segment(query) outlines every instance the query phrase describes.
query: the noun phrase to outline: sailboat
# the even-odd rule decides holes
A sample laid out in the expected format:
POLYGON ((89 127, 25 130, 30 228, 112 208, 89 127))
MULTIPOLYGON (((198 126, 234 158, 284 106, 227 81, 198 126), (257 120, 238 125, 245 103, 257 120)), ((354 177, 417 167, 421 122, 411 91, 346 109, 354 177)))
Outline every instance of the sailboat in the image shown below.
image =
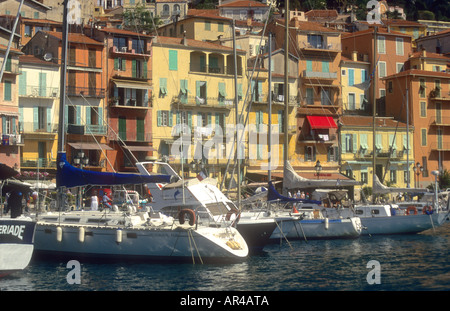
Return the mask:
MULTIPOLYGON (((74 258, 128 259, 149 260, 208 262, 233 262, 245 259, 248 254, 248 247, 244 239, 235 228, 228 226, 214 226, 200 217, 195 218, 196 214, 182 205, 176 218, 145 209, 135 213, 132 209, 123 211, 115 210, 102 212, 94 211, 73 211, 65 212, 64 195, 66 188, 94 185, 157 184, 171 182, 171 176, 162 174, 152 175, 94 172, 74 167, 66 160, 63 142, 66 69, 67 29, 67 0, 64 1, 63 60, 61 77, 60 122, 58 139, 57 180, 59 212, 38 215, 35 242, 35 250, 38 255, 56 257, 60 256, 74 258)), ((205 208, 204 213, 211 214, 209 210, 205 208)), ((207 221, 215 221, 209 217, 207 221)))
MULTIPOLYGON (((29 264, 31 260, 34 248, 34 238, 36 222, 30 218, 21 214, 22 194, 29 190, 29 185, 11 178, 19 173, 14 169, 0 162, 0 198, 5 194, 9 193, 10 197, 16 196, 18 201, 19 206, 18 210, 12 210, 11 206, 7 207, 11 210, 10 216, 5 214, 3 209, 0 210, 0 277, 7 275, 11 273, 25 269, 29 264)), ((13 205, 11 200, 8 204, 13 205)))

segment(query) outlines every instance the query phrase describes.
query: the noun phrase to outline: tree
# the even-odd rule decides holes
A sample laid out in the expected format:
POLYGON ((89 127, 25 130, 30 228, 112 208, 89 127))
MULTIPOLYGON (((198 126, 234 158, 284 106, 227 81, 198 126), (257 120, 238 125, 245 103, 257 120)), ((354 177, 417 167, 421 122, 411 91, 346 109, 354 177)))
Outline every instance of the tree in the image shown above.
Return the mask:
POLYGON ((446 170, 448 169, 443 169, 445 170, 441 171, 438 177, 439 184, 439 188, 441 189, 445 189, 450 188, 450 171, 446 170))
POLYGON ((153 17, 151 12, 146 8, 144 4, 137 4, 135 7, 124 10, 122 16, 124 24, 124 28, 134 31, 139 32, 145 31, 150 32, 156 30, 157 26, 161 25, 162 23, 158 16, 153 17))

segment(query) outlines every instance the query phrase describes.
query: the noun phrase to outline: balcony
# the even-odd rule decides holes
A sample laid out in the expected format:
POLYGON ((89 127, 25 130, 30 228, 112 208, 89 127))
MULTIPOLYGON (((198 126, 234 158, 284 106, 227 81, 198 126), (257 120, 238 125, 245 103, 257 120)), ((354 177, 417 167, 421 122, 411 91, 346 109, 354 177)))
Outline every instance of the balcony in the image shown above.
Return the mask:
POLYGON ((337 72, 324 72, 310 71, 304 70, 303 73, 302 77, 305 78, 310 78, 321 79, 332 80, 337 79, 337 72))
POLYGON ((304 42, 299 42, 299 48, 305 51, 317 52, 338 53, 342 51, 342 48, 340 43, 335 43, 317 42, 312 44, 312 43, 305 42, 303 41, 304 42))
POLYGON ((298 139, 298 143, 309 144, 314 144, 318 143, 323 144, 333 144, 337 142, 337 136, 334 134, 318 134, 314 135, 310 135, 304 136, 300 135, 298 139))
POLYGON ((105 89, 101 88, 89 87, 85 87, 67 86, 67 96, 77 96, 90 97, 101 98, 105 97, 105 89))
POLYGON ((439 101, 443 101, 445 102, 450 101, 450 92, 446 93, 439 88, 435 88, 431 90, 429 94, 429 98, 432 100, 439 101))
POLYGON ((66 130, 68 134, 84 135, 106 135, 107 131, 107 127, 104 125, 91 125, 93 124, 87 125, 67 124, 66 129, 66 130))
POLYGON ((19 126, 20 130, 24 133, 29 134, 53 134, 57 133, 58 127, 58 123, 36 122, 23 122, 19 124, 19 126))
MULTIPOLYGON (((6 74, 13 74, 18 75, 20 73, 19 70, 19 64, 17 63, 13 63, 7 62, 5 67, 4 72, 6 74)), ((1 62, 0 65, 1 67, 1 62)))
POLYGON ((1 145, 4 146, 21 146, 24 144, 23 140, 23 136, 19 134, 3 134, 2 132, 1 137, 2 138, 1 145))
POLYGON ((153 138, 153 133, 135 132, 133 133, 131 132, 119 130, 119 131, 115 130, 114 129, 115 133, 112 131, 109 132, 108 137, 109 140, 119 141, 120 140, 130 142, 151 142, 153 138))
POLYGON ((235 105, 233 99, 229 99, 221 97, 211 97, 201 98, 197 96, 186 96, 183 98, 179 96, 173 96, 172 101, 172 105, 179 105, 183 107, 211 108, 220 109, 224 109, 229 110, 234 109, 235 105))
POLYGON ((26 88, 24 89, 19 88, 19 97, 29 97, 50 98, 54 99, 59 97, 59 88, 57 87, 51 87, 31 86, 26 86, 26 88))
POLYGON ((56 159, 54 160, 50 160, 45 158, 31 157, 21 158, 21 169, 26 168, 35 169, 39 168, 40 169, 46 169, 50 168, 52 169, 56 169, 56 159))
POLYGON ((428 125, 435 126, 443 127, 445 126, 450 127, 450 117, 435 117, 430 120, 430 124, 428 125))
POLYGON ((138 109, 150 109, 151 107, 150 103, 151 101, 150 99, 146 101, 144 100, 133 99, 127 98, 129 99, 122 99, 118 97, 112 97, 109 102, 111 107, 119 108, 138 109))
MULTIPOLYGON (((405 153, 403 150, 377 149, 376 156, 379 159, 399 159, 403 158, 403 157, 405 153)), ((372 150, 363 149, 359 149, 355 154, 355 159, 362 160, 366 159, 370 159, 374 156, 372 150)))
POLYGON ((448 142, 433 142, 435 143, 431 143, 431 150, 434 151, 450 151, 450 143, 448 142))
POLYGON ((136 49, 131 49, 127 47, 123 47, 111 46, 109 52, 110 50, 110 54, 117 54, 117 56, 124 55, 124 54, 129 55, 149 55, 152 53, 149 51, 140 51, 144 53, 138 53, 139 51, 134 50, 136 49))

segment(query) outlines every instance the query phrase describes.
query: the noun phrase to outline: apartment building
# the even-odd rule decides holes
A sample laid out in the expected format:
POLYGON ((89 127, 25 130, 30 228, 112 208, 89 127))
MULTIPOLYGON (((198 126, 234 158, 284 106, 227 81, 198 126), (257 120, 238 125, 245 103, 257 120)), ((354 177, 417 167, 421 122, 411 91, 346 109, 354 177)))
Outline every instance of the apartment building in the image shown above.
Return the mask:
POLYGON ((109 152, 109 161, 114 164, 114 171, 136 171, 135 161, 144 161, 147 157, 152 155, 152 111, 152 82, 151 52, 152 36, 125 30, 113 28, 103 28, 88 30, 85 33, 90 33, 93 38, 105 44, 105 65, 103 69, 103 79, 106 86, 108 138, 109 145, 113 150, 109 152))
POLYGON ((450 156, 450 127, 450 111, 449 107, 450 101, 450 73, 441 71, 449 64, 450 59, 440 54, 429 53, 424 51, 413 54, 409 62, 407 70, 385 78, 385 82, 388 88, 386 100, 389 104, 387 108, 387 113, 404 122, 408 122, 415 127, 414 138, 414 152, 417 182, 419 186, 424 187, 434 182, 434 177, 430 172, 434 170, 443 170, 449 166, 450 156), (409 120, 406 118, 409 113, 409 120))
MULTIPOLYGON (((1 133, 0 156, 2 163, 14 168, 19 169, 20 167, 20 156, 21 148, 23 145, 23 138, 19 130, 19 119, 18 90, 17 83, 19 72, 19 58, 23 53, 19 50, 15 48, 10 48, 9 55, 6 61, 5 69, 3 75, 0 85, 0 111, 1 133)), ((5 60, 6 46, 0 43, 0 65, 2 65, 5 60)))
MULTIPOLYGON (((366 59, 371 63, 370 68, 370 76, 373 73, 376 65, 376 76, 375 76, 377 88, 375 92, 375 98, 380 99, 377 103, 377 115, 382 116, 387 115, 385 98, 386 94, 386 87, 385 82, 382 78, 395 74, 403 70, 404 63, 408 60, 408 56, 412 51, 411 42, 412 38, 410 35, 398 32, 388 32, 386 28, 377 28, 377 42, 376 46, 377 52, 377 58, 374 62, 374 28, 342 35, 342 52, 346 55, 351 55, 355 50, 359 58, 366 59)), ((371 83, 370 90, 371 97, 373 102, 373 89, 374 83, 371 83)), ((372 102, 369 102, 371 106, 372 108, 372 102)))
POLYGON ((408 160, 410 165, 410 181, 412 180, 413 172, 411 168, 414 162, 413 153, 413 126, 409 127, 409 160, 407 154, 408 147, 407 128, 406 123, 398 121, 388 117, 376 117, 375 148, 374 150, 373 116, 355 116, 345 115, 340 118, 341 126, 340 134, 341 136, 341 172, 345 175, 354 179, 362 183, 361 187, 355 187, 355 189, 367 186, 372 188, 373 174, 373 153, 376 152, 375 173, 381 182, 388 183, 395 187, 406 187, 408 183, 407 166, 408 160))
MULTIPOLYGON (((66 93, 65 122, 67 135, 66 142, 66 149, 68 160, 74 163, 76 158, 83 158, 83 164, 93 170, 106 170, 105 154, 101 151, 111 149, 106 145, 105 100, 105 90, 103 72, 105 66, 103 54, 104 44, 79 33, 69 33, 68 38, 69 46, 67 56, 68 60, 66 93)), ((25 53, 57 64, 61 64, 61 50, 62 32, 40 31, 27 43, 23 49, 25 53)))
POLYGON ((35 170, 52 170, 56 171, 56 163, 59 115, 60 77, 60 65, 49 60, 47 61, 38 58, 33 55, 21 55, 19 67, 20 73, 18 80, 19 104, 19 129, 23 136, 24 144, 21 154, 21 168, 35 170))
MULTIPOLYGON (((236 94, 234 79, 234 60, 233 49, 212 43, 182 38, 173 38, 158 36, 153 43, 152 57, 153 101, 152 113, 154 122, 153 139, 157 157, 169 159, 171 165, 180 171, 182 161, 185 174, 195 173, 199 166, 194 167, 186 164, 200 165, 206 175, 217 178, 221 180, 225 173, 228 158, 226 146, 226 135, 233 137, 236 122, 234 101, 236 94), (214 138, 220 127, 223 135, 212 148, 206 148, 202 142, 214 138), (187 125, 188 129, 183 129, 181 125, 187 125), (179 154, 183 150, 183 159, 179 154), (180 140, 185 142, 180 146, 180 140)), ((244 91, 243 87, 247 84, 244 65, 246 60, 244 51, 238 50, 237 59, 237 68, 239 109, 242 109, 244 91)))

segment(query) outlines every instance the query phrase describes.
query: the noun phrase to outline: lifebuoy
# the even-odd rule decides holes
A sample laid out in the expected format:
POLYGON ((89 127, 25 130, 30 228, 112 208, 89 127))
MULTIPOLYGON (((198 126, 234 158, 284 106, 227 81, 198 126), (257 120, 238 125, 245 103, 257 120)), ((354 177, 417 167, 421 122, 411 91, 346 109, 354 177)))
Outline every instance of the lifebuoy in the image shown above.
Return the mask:
POLYGON ((186 215, 188 216, 189 224, 189 225, 193 226, 195 224, 196 220, 195 212, 193 210, 189 209, 184 209, 179 212, 179 220, 180 224, 184 224, 187 219, 186 220, 186 215))
POLYGON ((406 210, 406 215, 412 215, 410 214, 417 215, 417 208, 414 206, 408 206, 406 210))
POLYGON ((422 213, 425 214, 431 215, 433 212, 433 210, 431 206, 424 206, 422 210, 422 213))
POLYGON ((224 218, 228 221, 230 220, 232 215, 235 214, 236 216, 234 220, 232 225, 233 225, 239 221, 240 217, 240 213, 237 209, 233 208, 231 208, 226 215, 226 218, 224 218))

